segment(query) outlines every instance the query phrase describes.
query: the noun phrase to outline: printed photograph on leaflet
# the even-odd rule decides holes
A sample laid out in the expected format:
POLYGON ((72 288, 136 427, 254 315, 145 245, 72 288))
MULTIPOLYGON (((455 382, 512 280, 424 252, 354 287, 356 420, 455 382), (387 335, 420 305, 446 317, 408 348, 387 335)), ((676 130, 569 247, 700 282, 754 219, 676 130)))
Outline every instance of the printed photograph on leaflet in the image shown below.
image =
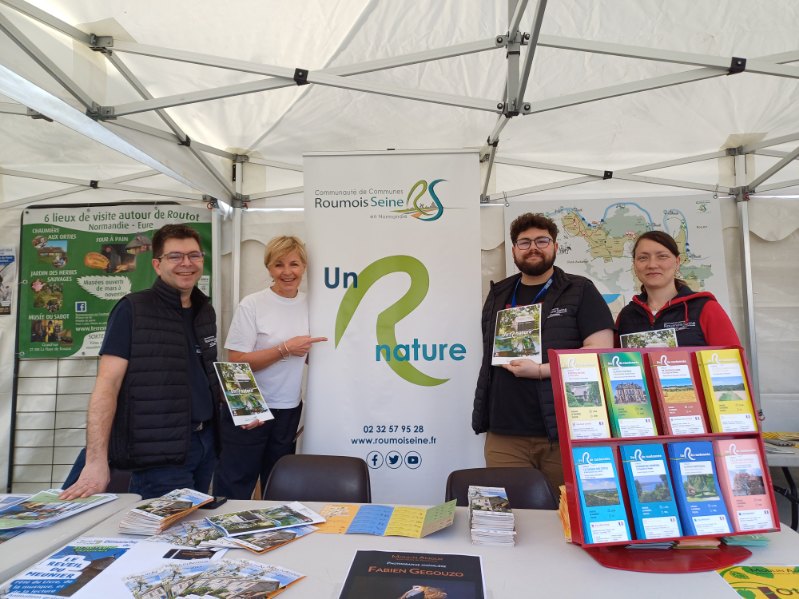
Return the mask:
POLYGON ((691 358, 689 352, 651 352, 646 355, 651 369, 654 386, 653 392, 658 399, 656 403, 660 410, 665 433, 673 435, 702 434, 707 432, 701 403, 691 369, 691 358))
POLYGON ((676 332, 675 328, 665 328, 657 330, 636 332, 620 335, 619 338, 621 348, 673 348, 678 347, 676 332))
POLYGON ((186 223, 199 233, 206 255, 203 261, 203 274, 198 284, 202 291, 209 292, 212 261, 210 250, 210 216, 207 211, 189 207, 130 204, 124 206, 44 207, 26 210, 23 216, 21 239, 19 272, 22 283, 19 287, 20 355, 27 358, 53 358, 96 355, 101 345, 109 313, 119 299, 130 292, 150 288, 155 277, 152 265, 152 234, 167 223, 186 223))
POLYGON ((339 599, 380 599, 484 599, 485 593, 481 560, 479 556, 447 554, 370 551, 361 550, 356 552, 339 599))
POLYGON ((235 425, 238 426, 255 421, 268 421, 274 418, 258 386, 249 363, 227 362, 215 362, 214 367, 223 390, 226 402, 229 409, 235 425))
POLYGON ((500 310, 497 315, 491 365, 507 364, 513 360, 522 358, 531 359, 540 363, 542 358, 542 347, 540 322, 541 304, 533 304, 500 310))
POLYGON ((72 597, 103 572, 135 545, 137 541, 111 538, 87 538, 76 539, 47 558, 19 574, 0 588, 0 593, 4 597, 8 596, 17 598, 72 597))

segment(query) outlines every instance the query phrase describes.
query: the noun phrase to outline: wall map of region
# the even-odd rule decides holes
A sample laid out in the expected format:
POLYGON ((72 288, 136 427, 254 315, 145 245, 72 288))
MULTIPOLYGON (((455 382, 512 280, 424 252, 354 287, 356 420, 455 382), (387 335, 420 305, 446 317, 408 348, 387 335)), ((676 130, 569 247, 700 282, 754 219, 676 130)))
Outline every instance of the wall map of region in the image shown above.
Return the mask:
MULTIPOLYGON (((555 221, 559 228, 557 265, 569 273, 582 275, 592 279, 609 305, 614 317, 641 288, 633 270, 631 250, 637 235, 650 230, 666 231, 675 239, 680 250, 680 277, 696 290, 711 291, 724 307, 729 306, 719 205, 710 197, 684 196, 614 200, 527 200, 514 203, 505 210, 506 232, 513 219, 526 212, 542 213, 555 221)), ((516 272, 510 251, 510 242, 506 239, 507 273, 516 272)))

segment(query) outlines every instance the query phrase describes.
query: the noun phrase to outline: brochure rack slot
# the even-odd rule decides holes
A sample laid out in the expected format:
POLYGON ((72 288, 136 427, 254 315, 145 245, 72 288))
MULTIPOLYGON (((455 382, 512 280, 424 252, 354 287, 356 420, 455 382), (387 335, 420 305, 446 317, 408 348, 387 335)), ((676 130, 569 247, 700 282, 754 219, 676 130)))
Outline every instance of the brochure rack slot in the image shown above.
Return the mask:
MULTIPOLYGON (((634 540, 606 543, 587 543, 583 525, 573 450, 580 447, 611 446, 614 451, 623 500, 631 528, 633 522, 630 501, 618 447, 625 445, 655 443, 663 445, 680 441, 706 441, 734 439, 756 439, 763 470, 763 481, 775 521, 778 513, 764 447, 759 428, 754 432, 715 433, 637 437, 590 439, 571 439, 561 373, 559 356, 563 354, 598 354, 624 351, 645 354, 652 352, 669 352, 668 348, 612 349, 548 350, 559 436, 572 538, 571 542, 582 547, 593 557, 607 567, 647 572, 695 572, 721 568, 739 563, 752 553, 743 547, 722 545, 717 549, 707 550, 643 550, 647 544, 686 539, 716 538, 720 535, 691 535, 653 540, 634 540)), ((742 349, 735 346, 717 347, 680 347, 673 350, 690 353, 696 388, 704 413, 705 421, 709 423, 700 369, 696 359, 695 351, 719 349, 742 349)), ((647 359, 643 361, 658 431, 665 431, 657 403, 659 399, 654 391, 652 373, 647 359)), ((743 532, 732 532, 723 536, 774 532, 777 527, 743 532)), ((749 389, 752 389, 748 363, 743 359, 743 372, 749 389)))

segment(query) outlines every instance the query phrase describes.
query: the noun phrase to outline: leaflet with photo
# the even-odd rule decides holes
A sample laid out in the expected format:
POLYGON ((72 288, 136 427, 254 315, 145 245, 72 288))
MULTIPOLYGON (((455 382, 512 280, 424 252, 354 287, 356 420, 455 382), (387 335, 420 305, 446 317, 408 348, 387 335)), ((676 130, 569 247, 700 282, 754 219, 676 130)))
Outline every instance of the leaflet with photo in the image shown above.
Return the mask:
POLYGON ((130 510, 119 523, 119 531, 130 534, 152 535, 164 531, 177 521, 191 513, 201 506, 213 501, 213 496, 191 489, 185 488, 183 489, 176 489, 158 498, 152 499, 130 510))
POLYGON ((302 526, 324 522, 324 517, 298 502, 292 502, 267 508, 247 510, 211 516, 206 519, 224 532, 226 536, 232 537, 257 532, 302 526))
POLYGON ((660 330, 643 331, 621 335, 619 336, 620 348, 674 348, 678 347, 676 329, 672 328, 658 329, 660 330))
POLYGON ((268 421, 274 418, 257 384, 250 365, 246 363, 232 362, 215 362, 214 366, 225 396, 226 401, 235 425, 238 426, 256 421, 268 421))
POLYGON ((506 364, 516 359, 530 359, 540 363, 542 359, 541 323, 541 303, 519 306, 500 310, 497 315, 491 365, 506 364))
POLYGON ((97 494, 87 497, 68 500, 59 499, 61 489, 49 489, 37 493, 22 501, 3 508, 0 512, 0 530, 6 530, 20 528, 36 528, 46 526, 116 499, 116 495, 110 494, 97 494))

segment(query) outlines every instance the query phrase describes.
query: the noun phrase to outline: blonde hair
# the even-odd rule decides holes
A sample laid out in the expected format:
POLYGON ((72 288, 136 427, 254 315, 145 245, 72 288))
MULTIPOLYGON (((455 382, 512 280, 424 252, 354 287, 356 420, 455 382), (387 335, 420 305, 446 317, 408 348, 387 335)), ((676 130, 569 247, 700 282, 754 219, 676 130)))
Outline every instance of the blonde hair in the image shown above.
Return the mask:
POLYGON ((266 246, 264 256, 264 263, 267 268, 281 258, 292 252, 297 252, 303 265, 307 266, 307 256, 304 243, 298 238, 294 236, 278 236, 270 240, 266 246))

